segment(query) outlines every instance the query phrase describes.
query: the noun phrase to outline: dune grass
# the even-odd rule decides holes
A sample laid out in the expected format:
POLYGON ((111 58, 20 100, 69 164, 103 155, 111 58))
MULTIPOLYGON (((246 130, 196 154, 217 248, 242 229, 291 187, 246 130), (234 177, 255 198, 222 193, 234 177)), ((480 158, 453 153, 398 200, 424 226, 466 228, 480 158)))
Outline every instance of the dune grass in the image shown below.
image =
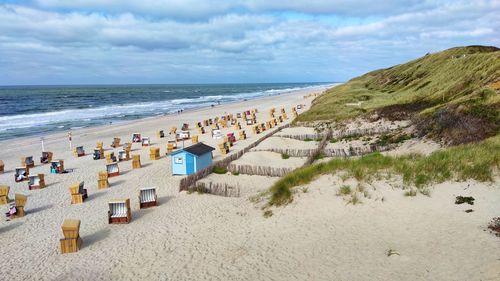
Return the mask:
POLYGON ((224 167, 214 166, 212 170, 213 173, 218 174, 225 174, 227 173, 227 169, 223 168, 224 167))
POLYGON ((379 153, 374 153, 355 159, 338 158, 325 163, 321 163, 300 168, 283 177, 270 188, 270 199, 269 204, 277 206, 287 204, 293 200, 292 188, 309 183, 320 175, 333 174, 339 171, 345 171, 348 176, 355 178, 359 181, 368 181, 383 172, 390 174, 397 174, 402 176, 404 184, 409 187, 414 187, 425 195, 428 191, 427 186, 434 183, 438 183, 453 179, 458 180, 474 179, 482 182, 493 181, 493 174, 500 169, 500 136, 496 136, 478 143, 461 145, 437 151, 427 156, 414 154, 397 157, 385 156, 379 153))
POLYGON ((497 80, 500 75, 500 49, 494 47, 471 46, 450 49, 433 54, 429 54, 410 62, 385 69, 374 71, 353 79, 346 83, 328 90, 326 94, 322 95, 315 99, 310 109, 299 116, 296 122, 333 121, 340 121, 377 112, 380 116, 392 119, 406 119, 414 116, 419 122, 419 128, 424 134, 447 140, 452 144, 466 143, 484 139, 498 133, 500 121, 500 85, 497 80), (360 106, 353 105, 360 102, 360 106))

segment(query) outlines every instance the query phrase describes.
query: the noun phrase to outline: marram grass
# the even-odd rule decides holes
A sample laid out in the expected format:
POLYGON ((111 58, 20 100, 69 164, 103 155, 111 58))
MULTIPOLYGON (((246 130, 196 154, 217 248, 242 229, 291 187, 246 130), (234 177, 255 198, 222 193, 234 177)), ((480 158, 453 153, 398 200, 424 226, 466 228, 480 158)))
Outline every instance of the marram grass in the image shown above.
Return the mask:
POLYGON ((292 188, 309 183, 320 175, 333 174, 339 171, 345 171, 349 177, 353 177, 360 181, 368 181, 382 172, 401 175, 405 185, 415 187, 421 192, 425 192, 427 185, 443 182, 449 180, 461 180, 474 179, 482 182, 493 181, 494 173, 500 169, 500 136, 496 136, 478 143, 457 146, 437 151, 427 156, 416 154, 397 157, 385 156, 377 152, 355 159, 338 158, 325 163, 321 163, 300 168, 287 175, 274 184, 269 190, 271 195, 269 204, 277 206, 287 204, 293 200, 292 188))

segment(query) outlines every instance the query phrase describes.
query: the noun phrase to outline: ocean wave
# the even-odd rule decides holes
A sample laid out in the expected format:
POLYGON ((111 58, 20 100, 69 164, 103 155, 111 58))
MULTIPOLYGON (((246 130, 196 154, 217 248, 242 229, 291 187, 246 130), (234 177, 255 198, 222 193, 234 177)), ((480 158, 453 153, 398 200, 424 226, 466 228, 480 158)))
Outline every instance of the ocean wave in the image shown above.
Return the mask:
POLYGON ((294 87, 279 89, 264 89, 260 91, 249 92, 245 92, 234 94, 225 94, 200 96, 195 98, 180 98, 155 102, 127 103, 119 105, 110 105, 73 109, 69 109, 47 112, 0 116, 0 131, 38 127, 49 127, 61 129, 65 127, 60 125, 64 123, 68 127, 73 128, 111 121, 116 122, 122 119, 127 120, 176 112, 180 109, 191 109, 203 107, 207 107, 215 103, 221 103, 232 102, 247 99, 252 99, 264 96, 275 95, 320 86, 314 85, 312 86, 294 87))

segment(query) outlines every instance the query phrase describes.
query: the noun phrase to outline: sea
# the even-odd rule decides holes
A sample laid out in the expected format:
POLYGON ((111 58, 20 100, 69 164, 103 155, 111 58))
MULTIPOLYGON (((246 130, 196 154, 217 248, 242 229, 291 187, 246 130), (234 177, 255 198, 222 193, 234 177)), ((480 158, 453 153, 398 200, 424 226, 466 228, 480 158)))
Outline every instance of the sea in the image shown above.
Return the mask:
POLYGON ((335 83, 275 83, 271 84, 220 84, 144 85, 99 85, 71 86, 0 86, 0 140, 29 136, 43 136, 55 132, 68 131, 107 124, 124 122, 144 118, 169 114, 175 114, 180 110, 187 110, 252 99, 260 97, 278 95, 312 87, 333 85, 335 83))

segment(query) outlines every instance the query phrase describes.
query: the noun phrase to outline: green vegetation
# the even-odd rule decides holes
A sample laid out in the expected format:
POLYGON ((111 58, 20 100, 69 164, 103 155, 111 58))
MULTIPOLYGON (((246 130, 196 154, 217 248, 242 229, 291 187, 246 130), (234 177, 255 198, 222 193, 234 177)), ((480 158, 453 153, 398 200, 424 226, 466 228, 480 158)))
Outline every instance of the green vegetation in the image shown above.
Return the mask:
POLYGON ((357 194, 357 192, 354 192, 351 196, 351 198, 349 202, 350 203, 354 205, 361 203, 361 202, 357 194))
POLYGON ((427 186, 433 183, 438 183, 448 180, 455 179, 459 180, 474 179, 480 181, 493 181, 493 171, 500 169, 500 135, 474 144, 461 145, 437 151, 427 156, 414 154, 397 157, 385 156, 379 153, 374 153, 355 159, 348 159, 338 158, 325 163, 321 163, 300 168, 283 177, 270 188, 270 205, 281 205, 289 203, 293 200, 291 188, 309 183, 317 177, 324 174, 330 174, 343 171, 348 175, 355 178, 359 181, 368 181, 384 172, 392 175, 397 174, 402 176, 405 185, 414 187, 423 194, 428 195, 430 191, 427 186))
POLYGON ((338 194, 341 195, 347 195, 351 194, 352 190, 351 192, 351 187, 348 185, 342 185, 339 190, 338 194))
POLYGON ((284 159, 288 159, 291 157, 289 155, 285 153, 281 153, 281 158, 284 159))
POLYGON ((273 214, 274 213, 270 210, 266 210, 265 212, 264 210, 263 216, 266 218, 268 218, 272 216, 273 214))
POLYGON ((237 171, 233 171, 231 174, 235 176, 237 176, 241 174, 237 171))
POLYGON ((376 140, 374 144, 377 145, 381 146, 385 146, 389 144, 396 144, 401 143, 414 137, 410 134, 383 134, 376 140))
POLYGON ((216 174, 225 174, 227 173, 227 169, 223 167, 215 166, 214 165, 212 172, 216 174))
POLYGON ((322 152, 319 153, 314 156, 314 160, 320 160, 325 158, 325 154, 322 152))
POLYGON ((304 141, 306 142, 310 142, 314 140, 310 138, 309 138, 305 138, 304 141))
POLYGON ((298 117, 298 122, 321 121, 339 121, 363 115, 374 113, 391 120, 414 118, 417 128, 421 134, 445 140, 452 144, 460 144, 478 141, 496 135, 500 129, 500 49, 494 47, 470 46, 449 49, 438 53, 426 55, 418 59, 386 69, 373 71, 327 91, 327 93, 315 99, 310 109, 298 117), (361 102, 361 106, 345 104, 353 104, 361 102))

